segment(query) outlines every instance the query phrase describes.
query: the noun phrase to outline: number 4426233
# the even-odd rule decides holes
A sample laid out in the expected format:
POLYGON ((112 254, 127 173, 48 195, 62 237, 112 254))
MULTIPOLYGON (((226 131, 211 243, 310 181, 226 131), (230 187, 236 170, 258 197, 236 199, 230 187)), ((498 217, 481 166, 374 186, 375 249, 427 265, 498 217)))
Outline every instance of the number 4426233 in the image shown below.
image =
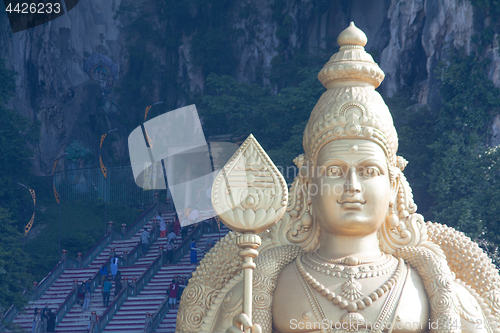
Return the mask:
POLYGON ((49 14, 53 13, 57 14, 61 12, 61 3, 18 3, 13 6, 12 2, 7 4, 6 11, 9 13, 32 14, 49 14))

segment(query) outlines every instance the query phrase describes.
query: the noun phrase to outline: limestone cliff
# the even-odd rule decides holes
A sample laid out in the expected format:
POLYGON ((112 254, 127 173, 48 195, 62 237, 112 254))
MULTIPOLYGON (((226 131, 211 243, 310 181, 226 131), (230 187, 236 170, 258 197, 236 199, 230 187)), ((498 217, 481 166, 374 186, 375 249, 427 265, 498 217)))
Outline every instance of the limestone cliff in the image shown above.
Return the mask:
MULTIPOLYGON (((487 16, 476 15, 470 1, 458 0, 356 0, 352 1, 278 0, 190 1, 183 3, 188 8, 184 18, 175 12, 178 8, 176 2, 151 0, 84 0, 65 15, 44 25, 14 34, 10 32, 5 15, 0 16, 0 57, 6 59, 7 66, 18 73, 16 95, 11 106, 32 120, 38 120, 41 125, 41 140, 35 151, 34 168, 38 174, 47 174, 51 169, 53 159, 62 154, 67 146, 77 139, 96 152, 99 146, 100 135, 114 128, 119 128, 107 140, 106 156, 113 156, 115 164, 125 163, 127 159, 126 138, 130 129, 140 124, 146 104, 141 107, 126 102, 120 87, 138 82, 141 75, 150 75, 153 89, 136 86, 138 94, 147 94, 152 104, 160 99, 166 99, 165 107, 170 109, 183 104, 191 93, 203 92, 206 75, 216 66, 229 66, 225 71, 243 81, 269 85, 273 58, 282 57, 284 61, 297 50, 326 59, 337 50, 336 37, 352 20, 366 33, 369 41, 366 47, 387 75, 379 90, 388 98, 406 86, 419 87, 414 94, 415 102, 431 105, 439 100, 436 87, 439 83, 434 71, 439 62, 446 60, 452 49, 469 52, 471 47, 471 37, 490 23, 487 16), (215 41, 221 40, 220 45, 210 45, 211 41, 197 39, 200 27, 188 26, 192 20, 207 20, 206 27, 214 30, 215 41), (231 51, 234 55, 234 63, 214 63, 217 54, 231 51), (142 49, 152 58, 137 63, 141 55, 136 49, 142 49), (199 44, 207 44, 205 53, 200 55, 199 44), (223 16, 214 16, 215 9, 225 12, 223 16)), ((489 74, 496 86, 500 86, 500 60, 495 37, 486 54, 492 59, 489 74)))

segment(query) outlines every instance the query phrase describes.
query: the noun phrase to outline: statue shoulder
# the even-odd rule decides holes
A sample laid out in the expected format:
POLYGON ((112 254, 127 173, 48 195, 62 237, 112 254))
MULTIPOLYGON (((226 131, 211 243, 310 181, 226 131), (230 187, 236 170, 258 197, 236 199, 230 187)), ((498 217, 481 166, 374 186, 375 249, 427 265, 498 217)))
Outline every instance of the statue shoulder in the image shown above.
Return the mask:
MULTIPOLYGON (((493 265, 492 261, 484 251, 473 241, 463 233, 447 226, 436 223, 427 222, 426 224, 429 240, 440 246, 444 252, 448 265, 454 276, 458 280, 461 286, 467 286, 468 294, 463 290, 459 293, 460 297, 471 298, 463 295, 473 294, 475 299, 479 299, 479 304, 484 310, 489 321, 494 321, 498 326, 498 318, 500 318, 500 277, 498 269, 493 265)), ((463 288, 457 287, 457 292, 463 288)))
POLYGON ((464 282, 459 280, 454 280, 454 286, 456 290, 458 302, 458 308, 461 319, 461 329, 463 333, 486 332, 499 332, 500 328, 498 322, 498 318, 492 318, 491 313, 485 301, 477 292, 464 282))
MULTIPOLYGON (((237 233, 230 232, 208 253, 197 268, 182 295, 181 301, 177 318, 177 332, 224 332, 231 325, 233 316, 242 311, 243 280, 241 266, 241 259, 238 254, 239 249, 236 244, 237 233)), ((301 250, 299 246, 291 245, 269 247, 259 255, 255 261, 257 266, 254 272, 254 289, 259 296, 254 298, 254 317, 258 317, 270 324, 267 313, 271 311, 266 308, 271 301, 277 277, 282 268, 296 257, 301 250)))

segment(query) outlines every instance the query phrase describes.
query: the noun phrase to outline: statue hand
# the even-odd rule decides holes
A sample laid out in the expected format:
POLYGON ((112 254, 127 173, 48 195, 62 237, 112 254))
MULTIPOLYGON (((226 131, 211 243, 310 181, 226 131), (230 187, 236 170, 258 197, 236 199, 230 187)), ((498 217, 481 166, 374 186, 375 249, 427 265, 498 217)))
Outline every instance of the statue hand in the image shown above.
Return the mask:
POLYGON ((250 328, 252 333, 262 333, 260 325, 256 324, 252 325, 252 324, 249 317, 245 314, 241 313, 234 316, 233 321, 233 326, 232 326, 227 329, 226 333, 242 333, 246 330, 250 328))

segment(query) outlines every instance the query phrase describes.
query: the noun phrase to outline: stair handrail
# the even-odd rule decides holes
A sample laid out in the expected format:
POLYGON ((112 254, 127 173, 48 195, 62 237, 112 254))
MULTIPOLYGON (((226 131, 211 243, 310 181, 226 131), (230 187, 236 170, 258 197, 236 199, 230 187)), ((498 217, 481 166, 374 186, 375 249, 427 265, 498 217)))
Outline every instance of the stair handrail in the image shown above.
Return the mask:
MULTIPOLYGON (((98 332, 102 332, 112 319, 114 315, 118 312, 122 305, 128 298, 128 296, 137 296, 143 288, 155 275, 162 267, 161 257, 159 254, 158 256, 141 275, 139 278, 134 281, 128 283, 127 292, 126 296, 119 296, 122 298, 119 304, 115 302, 120 294, 117 295, 111 304, 103 313, 100 317, 98 325, 98 332)), ((123 288, 121 292, 119 293, 123 292, 123 288)))
MULTIPOLYGON (((108 233, 102 237, 100 241, 93 246, 82 259, 82 267, 85 268, 89 266, 100 254, 104 249, 112 243, 115 233, 108 233)), ((136 233, 131 230, 139 230, 143 225, 147 223, 152 216, 148 217, 150 215, 155 211, 156 204, 152 204, 146 211, 144 211, 141 215, 133 224, 128 227, 126 232, 124 236, 120 237, 122 239, 130 239, 136 233)))
POLYGON ((119 310, 123 304, 128 298, 127 288, 123 288, 114 298, 110 305, 104 311, 99 318, 97 325, 97 332, 102 332, 109 322, 113 317, 119 310))
MULTIPOLYGON (((62 259, 36 286, 33 296, 34 301, 38 300, 45 292, 59 277, 63 273, 65 269, 66 262, 62 259)), ((11 322, 15 318, 19 311, 12 305, 9 309, 3 316, 1 320, 0 331, 2 333, 5 329, 7 324, 11 322)))
POLYGON ((72 289, 72 290, 65 298, 63 302, 57 309, 55 312, 55 325, 57 328, 57 324, 58 325, 73 306, 75 304, 77 296, 77 293, 75 289, 72 289))
POLYGON ((86 268, 87 267, 100 255, 102 251, 110 245, 112 241, 111 233, 108 232, 88 251, 82 259, 82 268, 86 268))
MULTIPOLYGON (((139 259, 140 255, 139 252, 141 252, 142 247, 142 243, 140 240, 127 254, 127 266, 131 266, 135 264, 135 262, 139 259)), ((158 238, 158 227, 154 222, 153 224, 153 228, 151 229, 150 238, 150 243, 149 241, 150 247, 158 238)), ((141 254, 144 255, 144 253, 141 254)))
POLYGON ((139 253, 141 246, 141 242, 140 242, 134 246, 131 250, 127 252, 126 266, 133 266, 139 257, 139 253))
POLYGON ((125 239, 129 239, 137 233, 154 215, 156 212, 155 208, 157 204, 154 204, 151 206, 145 211, 141 215, 135 222, 128 227, 125 233, 125 239), (141 222, 142 219, 142 224, 141 222))
MULTIPOLYGON (((59 306, 55 312, 56 320, 56 324, 55 322, 56 327, 63 320, 65 316, 70 310, 73 306, 76 301, 77 295, 78 283, 75 289, 74 287, 69 293, 64 300, 59 306)), ((95 291, 97 284, 99 284, 99 280, 100 274, 99 270, 97 270, 90 279, 91 281, 90 286, 91 294, 95 291)), ((103 264, 102 266, 107 266, 111 260, 110 256, 103 264)))
POLYGON ((141 275, 135 282, 135 287, 133 284, 130 289, 129 287, 129 292, 130 296, 137 296, 142 290, 146 284, 150 282, 150 281, 161 268, 162 266, 161 257, 159 254, 157 257, 141 275))
POLYGON ((152 317, 151 328, 150 332, 156 332, 157 327, 158 327, 166 313, 170 310, 169 299, 168 293, 165 298, 160 305, 152 317))
POLYGON ((173 258, 172 262, 175 264, 187 253, 190 251, 190 241, 193 237, 196 241, 201 238, 202 234, 202 227, 199 223, 193 231, 189 234, 187 236, 181 243, 178 247, 174 249, 173 255, 172 258, 173 258))
POLYGON ((12 305, 6 313, 5 311, 5 313, 1 319, 0 324, 0 332, 3 332, 12 321, 14 319, 18 312, 18 310, 12 305))
POLYGON ((35 291, 34 300, 38 300, 39 298, 52 284, 64 271, 65 267, 64 265, 64 261, 61 260, 37 285, 35 291))

